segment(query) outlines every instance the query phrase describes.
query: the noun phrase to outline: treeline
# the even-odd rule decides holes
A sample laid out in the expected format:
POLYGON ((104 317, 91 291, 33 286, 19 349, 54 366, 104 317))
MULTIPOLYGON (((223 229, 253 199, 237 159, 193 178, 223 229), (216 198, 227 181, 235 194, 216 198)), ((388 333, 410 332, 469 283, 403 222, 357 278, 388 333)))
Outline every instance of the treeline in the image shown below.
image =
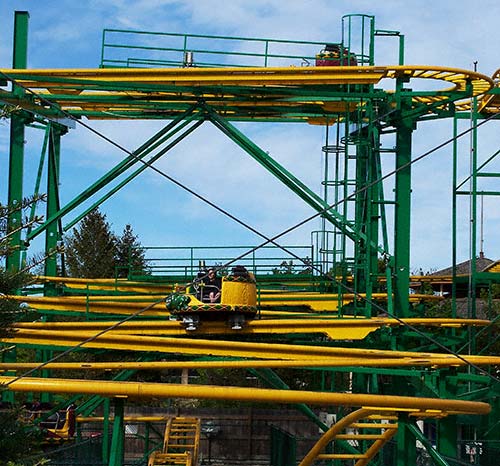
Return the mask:
POLYGON ((137 274, 148 274, 148 267, 144 249, 141 245, 130 224, 126 225, 121 235, 118 236, 112 232, 110 224, 106 221, 106 215, 95 209, 88 214, 64 241, 64 262, 65 274, 70 277, 93 278, 126 278, 130 272, 137 274))

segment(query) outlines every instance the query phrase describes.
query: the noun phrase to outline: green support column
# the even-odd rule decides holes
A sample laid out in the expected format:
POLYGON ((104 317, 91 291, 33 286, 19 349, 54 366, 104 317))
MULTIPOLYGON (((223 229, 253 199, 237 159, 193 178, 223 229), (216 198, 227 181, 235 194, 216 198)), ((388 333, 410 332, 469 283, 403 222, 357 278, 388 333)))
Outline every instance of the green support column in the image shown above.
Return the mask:
MULTIPOLYGON (((367 202, 368 192, 365 188, 368 182, 367 177, 369 163, 368 158, 369 151, 366 142, 366 133, 363 131, 363 141, 357 145, 356 165, 355 169, 356 173, 355 200, 355 228, 357 228, 366 235, 368 230, 367 217, 367 202)), ((366 289, 367 281, 366 267, 367 263, 367 241, 358 240, 354 243, 355 249, 355 255, 354 286, 355 292, 363 293, 366 289)), ((361 134, 357 137, 361 138, 361 134)))
MULTIPOLYGON (((14 208, 21 205, 23 197, 24 148, 25 130, 25 116, 23 113, 15 112, 11 115, 10 128, 10 145, 9 168, 8 197, 8 205, 14 208)), ((13 59, 13 68, 18 69, 22 69, 27 67, 28 21, 29 17, 28 12, 22 11, 15 11, 14 34, 13 59)), ((9 215, 9 230, 14 232, 11 237, 12 239, 11 245, 15 248, 7 258, 6 266, 8 270, 16 270, 20 268, 21 262, 21 237, 22 211, 18 210, 9 215)), ((24 90, 14 85, 12 90, 16 95, 21 96, 24 94, 24 90)))
POLYGON ((416 440, 408 426, 413 424, 407 413, 402 413, 399 415, 397 435, 396 433, 397 447, 396 446, 397 455, 397 466, 407 466, 416 464, 416 440))
POLYGON ((122 466, 124 459, 124 398, 117 398, 114 399, 114 414, 113 429, 110 452, 109 462, 109 466, 122 466))
POLYGON ((362 304, 367 317, 371 316, 371 298, 374 286, 377 282, 378 250, 375 246, 378 242, 378 232, 380 224, 379 208, 378 204, 379 196, 379 187, 373 184, 378 178, 378 158, 373 155, 378 147, 378 135, 370 130, 364 132, 357 149, 356 166, 356 187, 355 228, 363 233, 366 237, 367 241, 356 241, 355 246, 355 258, 356 262, 355 277, 355 292, 366 293, 366 301, 362 304))
MULTIPOLYGON (((439 420, 437 424, 437 451, 442 455, 449 458, 458 458, 458 447, 457 443, 458 437, 458 426, 456 416, 448 416, 439 420)), ((441 369, 438 383, 439 393, 441 398, 449 398, 453 399, 458 397, 457 384, 453 376, 456 376, 456 370, 452 369, 441 369)))
MULTIPOLYGON (((59 182, 60 152, 60 144, 63 131, 60 125, 50 124, 49 141, 48 160, 47 183, 47 193, 46 218, 49 218, 59 210, 59 192, 58 188, 59 182)), ((46 230, 45 245, 45 253, 47 257, 45 263, 45 270, 44 272, 46 276, 57 276, 57 255, 53 252, 57 247, 57 243, 59 238, 58 225, 58 221, 53 221, 48 226, 46 230)), ((45 287, 45 295, 55 295, 54 284, 45 287)))
POLYGON ((109 460, 109 432, 110 418, 109 420, 110 412, 110 399, 105 397, 103 404, 103 423, 102 446, 102 463, 107 464, 109 460))
POLYGON ((458 452, 457 437, 458 439, 458 430, 457 421, 455 416, 449 416, 439 420, 437 424, 438 429, 437 438, 437 451, 443 456, 450 458, 457 458, 458 452))
POLYGON ((395 201, 395 236, 394 243, 395 271, 394 302, 396 314, 400 317, 408 317, 410 313, 409 298, 410 254, 410 218, 411 196, 411 147, 413 126, 413 122, 402 118, 396 125, 397 130, 396 139, 396 156, 395 201))

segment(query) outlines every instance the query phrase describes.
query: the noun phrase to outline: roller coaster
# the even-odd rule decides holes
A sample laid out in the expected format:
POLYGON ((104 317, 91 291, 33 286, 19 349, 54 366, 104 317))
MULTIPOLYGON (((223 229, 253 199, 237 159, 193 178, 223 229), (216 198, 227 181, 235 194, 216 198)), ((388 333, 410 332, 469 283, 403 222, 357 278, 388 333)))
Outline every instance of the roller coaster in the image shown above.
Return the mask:
MULTIPOLYGON (((6 403, 26 396, 58 401, 63 409, 75 403, 75 428, 96 419, 113 429, 109 445, 103 447, 101 464, 125 465, 125 406, 132 401, 183 399, 291 404, 324 432, 301 458, 274 460, 273 466, 328 464, 339 466, 435 464, 445 466, 472 464, 496 466, 500 449, 500 405, 498 308, 493 295, 500 279, 497 263, 485 271, 477 269, 477 204, 480 196, 500 194, 479 189, 477 182, 482 176, 497 179, 499 174, 488 170, 499 151, 481 163, 474 149, 468 196, 473 207, 470 270, 464 277, 457 272, 457 201, 463 186, 453 172, 452 275, 413 277, 410 272, 411 227, 412 165, 426 155, 412 155, 412 135, 421 121, 453 120, 453 142, 466 133, 476 135, 479 125, 497 123, 500 107, 499 70, 491 77, 473 71, 437 66, 405 66, 402 33, 376 29, 373 15, 348 15, 342 18, 340 43, 309 42, 104 30, 100 68, 92 69, 29 69, 27 62, 28 12, 16 12, 12 69, 0 69, 0 102, 9 106, 11 131, 8 205, 17 205, 27 193, 23 185, 25 127, 40 127, 45 133, 36 192, 43 172, 48 182, 45 221, 23 232, 20 210, 9 216, 10 239, 15 248, 6 259, 7 270, 20 270, 30 242, 44 233, 46 253, 43 276, 13 298, 36 319, 15 323, 13 334, 2 339, 1 382, 6 403), (263 242, 220 266, 223 276, 221 302, 207 302, 199 288, 205 277, 191 256, 180 269, 173 267, 141 277, 130 268, 128 279, 87 279, 59 276, 60 242, 71 227, 148 168, 205 122, 211 123, 311 207, 311 218, 321 219, 322 229, 312 232, 311 255, 306 259, 280 243, 281 234, 271 238, 253 229, 263 242), (65 205, 61 205, 60 165, 63 136, 77 124, 92 131, 91 120, 167 120, 164 127, 132 152, 123 148, 124 159, 65 205), (236 126, 238 122, 323 125, 326 136, 322 151, 324 166, 321 195, 276 161, 236 126), (252 387, 136 381, 133 375, 140 371, 240 369, 251 371, 260 381, 252 387), (259 265, 252 254, 266 247, 274 248, 286 259, 301 265, 300 273, 271 272, 281 262, 259 265), (374 64, 376 42, 386 38, 398 40, 400 63, 391 67, 374 64), (283 369, 322 374, 321 386, 305 383, 311 389, 291 389, 277 373, 283 369), (448 315, 431 313, 443 299, 432 285, 438 282, 450 287, 448 315), (467 281, 469 294, 466 312, 457 307, 457 287, 467 281), (335 415, 337 421, 327 426, 318 416, 319 407, 335 415), (250 273, 243 281, 226 271, 238 264, 250 273), (34 349, 32 362, 16 360, 20 348, 34 349), (383 175, 381 155, 393 158, 394 171, 383 175), (488 307, 480 316, 476 307, 479 295, 486 296, 488 307), (86 353, 104 355, 106 360, 79 359, 86 353), (462 120, 471 123, 466 132, 458 132, 462 120), (431 292, 420 292, 413 285, 429 285, 431 292), (388 195, 387 181, 394 181, 394 195, 388 195), (408 85, 424 83, 418 92, 408 85), (255 44, 249 53, 242 43, 255 44), (56 378, 55 371, 71 375, 56 378), (110 399, 115 411, 110 417, 110 399)), ((141 464, 200 464, 200 420, 169 417, 163 441, 155 452, 146 451, 141 464)), ((52 434, 78 443, 67 422, 62 429, 52 428, 52 434)), ((450 148, 455 164, 461 154, 456 142, 450 148)))

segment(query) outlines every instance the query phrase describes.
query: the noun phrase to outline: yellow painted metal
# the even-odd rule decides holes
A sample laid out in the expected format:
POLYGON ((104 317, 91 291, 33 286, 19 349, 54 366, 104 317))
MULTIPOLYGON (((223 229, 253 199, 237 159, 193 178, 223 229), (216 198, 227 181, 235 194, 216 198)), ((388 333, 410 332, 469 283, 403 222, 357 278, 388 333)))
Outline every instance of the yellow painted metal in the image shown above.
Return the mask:
MULTIPOLYGON (((45 364, 42 368, 53 370, 101 370, 105 371, 118 370, 130 370, 201 369, 234 369, 265 368, 322 367, 326 368, 339 367, 452 367, 467 366, 467 361, 480 366, 500 365, 500 356, 468 356, 466 361, 452 357, 442 358, 374 358, 361 359, 357 357, 326 357, 320 360, 300 359, 283 360, 277 359, 233 361, 160 361, 138 362, 56 362, 45 364)), ((11 371, 26 371, 40 367, 40 363, 28 363, 5 362, 0 364, 0 372, 11 371)))
MULTIPOLYGON (((103 296, 65 296, 55 297, 33 296, 12 296, 12 299, 23 302, 36 309, 45 310, 70 311, 104 314, 119 314, 126 315, 139 311, 144 307, 154 304, 142 314, 148 316, 169 315, 165 308, 163 296, 151 294, 147 295, 141 295, 113 297, 103 296)), ((332 312, 338 309, 339 301, 338 294, 307 292, 295 293, 274 291, 260 293, 260 305, 268 310, 274 307, 298 306, 318 312, 332 312)), ((442 300, 439 296, 412 294, 409 297, 410 302, 415 302, 435 300, 442 300)), ((347 304, 356 298, 363 298, 365 295, 343 294, 342 304, 347 304)), ((375 301, 379 300, 383 301, 387 300, 387 293, 375 293, 370 297, 375 301)), ((193 297, 190 304, 203 305, 193 297)))
MULTIPOLYGON (((325 357, 318 360, 302 359, 280 360, 271 359, 263 360, 238 360, 230 361, 226 360, 196 361, 160 361, 138 362, 75 362, 67 363, 56 362, 44 364, 43 368, 53 370, 131 370, 202 369, 224 369, 271 368, 309 368, 320 367, 324 368, 343 367, 451 367, 466 366, 468 362, 452 357, 433 357, 419 358, 415 357, 395 358, 380 358, 376 357, 368 358, 341 356, 337 357, 325 357)), ((9 371, 25 371, 40 367, 40 363, 0 363, 0 372, 9 371)), ((467 360, 477 365, 500 365, 500 356, 493 357, 483 356, 467 356, 467 360)))
MULTIPOLYGON (((362 340, 369 334, 383 327, 394 327, 408 324, 414 326, 437 327, 454 327, 487 326, 490 321, 479 319, 429 319, 421 318, 399 321, 395 319, 379 318, 346 318, 330 317, 332 318, 286 319, 275 319, 267 318, 248 321, 246 325, 239 333, 250 334, 288 334, 319 333, 327 335, 333 340, 362 340)), ((22 338, 24 330, 36 330, 46 332, 45 335, 50 337, 52 332, 100 332, 118 324, 118 322, 36 322, 34 323, 19 323, 14 327, 18 332, 15 338, 22 338)), ((111 332, 115 333, 152 336, 157 335, 185 335, 186 331, 178 321, 164 320, 166 321, 130 321, 122 323, 111 332)), ((224 322, 204 322, 196 332, 190 332, 202 335, 221 334, 235 334, 224 322)), ((62 335, 55 333, 56 338, 62 335)), ((43 333, 37 336, 42 337, 43 333)))
MULTIPOLYGON (((149 422, 153 423, 164 422, 168 421, 172 416, 124 416, 123 418, 124 422, 137 423, 145 423, 149 422)), ((75 420, 78 423, 89 423, 104 422, 105 419, 111 422, 115 421, 114 420, 114 416, 107 417, 99 416, 77 416, 75 420)))
POLYGON ((257 306, 257 291, 255 282, 231 281, 223 277, 222 282, 221 304, 224 304, 236 306, 257 306))
POLYGON ((44 82, 43 77, 72 79, 79 83, 102 81, 109 82, 159 83, 164 84, 189 86, 208 85, 237 85, 254 86, 312 84, 375 84, 384 78, 432 79, 446 82, 452 85, 442 91, 465 90, 468 81, 472 83, 474 95, 481 95, 492 88, 494 82, 488 76, 472 71, 446 67, 405 65, 403 66, 371 66, 293 67, 199 68, 161 68, 157 69, 123 68, 93 69, 64 69, 24 70, 2 69, 0 71, 8 76, 15 75, 20 83, 32 88, 59 89, 65 88, 75 93, 81 90, 70 84, 58 82, 44 82))
MULTIPOLYGON (((161 453, 166 455, 171 454, 184 454, 188 453, 192 460, 193 464, 197 464, 198 460, 199 449, 201 428, 201 419, 192 417, 179 417, 171 417, 167 422, 164 436, 163 447, 161 453)), ((166 464, 159 461, 159 456, 155 456, 155 460, 154 465, 159 464, 166 464)))
POLYGON ((317 460, 332 459, 336 459, 357 460, 354 466, 365 466, 378 452, 388 440, 393 437, 397 430, 397 424, 392 424, 386 423, 380 424, 384 427, 379 427, 375 424, 367 424, 372 429, 381 428, 381 434, 372 437, 374 441, 364 454, 323 454, 321 453, 326 447, 331 442, 336 438, 340 439, 351 438, 361 440, 361 438, 366 439, 366 435, 359 436, 354 434, 348 435, 339 435, 347 428, 356 426, 358 421, 362 419, 367 418, 374 414, 380 414, 377 409, 361 408, 354 412, 349 414, 336 423, 327 431, 323 435, 307 454, 298 466, 309 466, 317 460))
MULTIPOLYGON (((336 66, 335 67, 223 68, 99 69, 68 69, 24 70, 4 69, 0 71, 8 76, 13 76, 19 83, 69 111, 84 108, 102 113, 92 117, 105 119, 127 117, 126 112, 133 108, 147 110, 156 99, 162 103, 175 102, 190 103, 202 98, 214 108, 224 108, 225 115, 230 117, 232 110, 227 108, 228 98, 234 107, 243 106, 250 110, 255 117, 267 115, 266 103, 271 103, 276 108, 281 106, 291 114, 294 106, 302 110, 308 105, 328 111, 329 102, 322 102, 315 98, 306 97, 290 102, 288 93, 283 91, 299 85, 305 89, 309 86, 352 84, 376 84, 385 78, 429 79, 445 82, 446 88, 413 97, 415 102, 429 104, 443 102, 447 99, 446 93, 450 91, 465 91, 469 82, 472 88, 472 96, 482 96, 495 85, 491 78, 476 72, 452 68, 429 66, 360 66, 352 67, 336 66), (114 90, 97 92, 91 88, 100 83, 112 84, 155 85, 155 90, 138 92, 132 103, 122 104, 119 97, 129 95, 114 90), (94 104, 89 102, 58 100, 57 94, 94 97, 99 94, 101 102, 94 104), (165 92, 158 91, 158 86, 166 86, 165 92), (250 86, 252 93, 247 92, 250 86), (109 100, 103 101, 107 95, 109 100)), ((307 115, 296 115, 295 119, 308 121, 307 115)), ((311 114, 313 124, 317 117, 311 114)))
POLYGON ((328 367, 328 359, 341 357, 354 358, 360 358, 358 365, 363 365, 368 359, 401 359, 401 365, 413 365, 460 366, 468 362, 474 364, 498 364, 499 357, 464 355, 459 358, 451 354, 372 350, 318 346, 294 345, 199 339, 144 336, 129 335, 112 332, 105 333, 94 339, 96 333, 76 331, 46 332, 28 329, 19 329, 13 337, 2 339, 5 343, 29 344, 56 347, 82 346, 86 348, 94 348, 111 350, 136 351, 144 351, 162 353, 194 355, 207 355, 228 357, 314 361, 320 361, 328 367))
MULTIPOLYGON (((246 325, 239 333, 250 334, 290 334, 317 333, 324 334, 335 340, 351 339, 356 340, 364 339, 370 333, 386 325, 386 322, 368 319, 259 319, 248 321, 246 325)), ((179 321, 164 320, 166 321, 127 322, 118 326, 112 333, 136 335, 173 335, 180 336, 186 335, 186 331, 179 321)), ((21 323, 14 328, 20 331, 16 334, 16 338, 22 338, 24 330, 37 330, 50 337, 53 331, 58 338, 57 332, 69 332, 73 331, 96 332, 102 331, 114 324, 109 322, 92 323, 94 322, 70 323, 47 323, 46 327, 43 323, 21 323)), ((225 334, 234 335, 234 331, 229 329, 225 322, 218 321, 202 322, 198 330, 190 333, 205 335, 225 334)))
POLYGON ((147 68, 69 69, 22 70, 4 69, 0 71, 8 76, 15 75, 20 83, 31 88, 43 89, 66 90, 76 94, 80 90, 72 83, 43 81, 43 77, 72 79, 76 83, 94 82, 103 81, 110 83, 120 83, 124 82, 190 86, 218 86, 222 85, 241 86, 297 85, 340 84, 354 83, 367 84, 375 84, 386 76, 387 68, 383 67, 240 67, 236 68, 147 68))
MULTIPOLYGON (((326 326, 330 328, 339 327, 374 327, 379 328, 383 326, 393 327, 404 325, 431 327, 451 327, 488 326, 491 322, 485 319, 445 318, 416 318, 398 319, 381 317, 373 318, 360 317, 356 318, 340 318, 336 316, 311 316, 305 322, 301 315, 301 319, 256 319, 248 324, 258 329, 262 327, 272 327, 273 332, 282 327, 289 329, 297 325, 302 333, 315 327, 326 326)), ((163 335, 172 332, 172 328, 177 326, 177 322, 168 320, 138 320, 125 322, 115 321, 56 322, 20 322, 14 325, 13 329, 31 329, 61 331, 75 330, 90 331, 100 331, 119 324, 115 331, 121 333, 132 334, 163 335)), ((217 323, 208 323, 207 326, 212 325, 217 323)))
POLYGON ((374 458, 374 457, 391 438, 396 434, 397 430, 389 427, 383 427, 381 437, 380 439, 376 439, 370 447, 366 450, 365 454, 365 458, 361 458, 360 460, 355 463, 355 466, 365 466, 369 464, 370 460, 374 458))
MULTIPOLYGON (((1 376, 0 383, 8 390, 19 392, 36 392, 92 394, 98 394, 104 396, 118 396, 138 398, 149 398, 154 397, 244 401, 253 402, 308 403, 314 405, 339 405, 353 407, 369 406, 394 409, 409 409, 417 411, 436 410, 452 414, 487 414, 492 410, 488 403, 457 400, 364 394, 265 389, 252 387, 174 384, 118 381, 24 377, 19 379, 13 377, 1 376)), ((370 410, 377 411, 376 407, 370 410)))
MULTIPOLYGON (((484 95, 478 98, 477 105, 477 112, 482 113, 495 114, 500 112, 500 94, 496 93, 494 94, 484 95)), ((460 102, 458 102, 456 106, 457 110, 462 111, 471 111, 473 107, 472 106, 472 99, 471 99, 460 102)), ((492 79, 495 84, 496 89, 500 89, 500 69, 498 69, 492 74, 492 79)), ((495 270, 487 270, 492 272, 495 270)))
MULTIPOLYGON (((173 291, 173 285, 167 284, 159 284, 133 281, 125 279, 92 279, 69 277, 56 277, 38 276, 33 279, 39 284, 51 283, 64 286, 71 289, 83 289, 91 291, 116 291, 132 293, 164 294, 173 291)), ((114 297, 107 296, 108 299, 113 299, 114 297)), ((124 297, 115 297, 119 299, 124 297)))
POLYGON ((189 452, 179 453, 169 453, 153 452, 150 456, 148 462, 148 466, 168 465, 191 466, 196 466, 196 463, 193 463, 191 455, 189 452))

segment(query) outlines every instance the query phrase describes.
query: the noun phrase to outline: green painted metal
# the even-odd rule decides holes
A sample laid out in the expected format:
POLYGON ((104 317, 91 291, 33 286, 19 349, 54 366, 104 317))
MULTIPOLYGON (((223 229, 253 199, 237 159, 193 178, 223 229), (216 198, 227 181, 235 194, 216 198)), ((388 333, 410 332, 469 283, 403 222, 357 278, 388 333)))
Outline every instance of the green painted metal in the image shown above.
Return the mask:
MULTIPOLYGON (((128 176, 126 178, 111 189, 103 196, 78 216, 64 226, 63 231, 65 232, 69 230, 90 212, 99 206, 104 202, 111 197, 139 175, 141 173, 170 150, 201 125, 204 121, 198 121, 192 126, 185 131, 171 143, 151 157, 138 169, 128 176)), ((173 131, 169 135, 169 137, 181 130, 193 120, 189 117, 173 131)))
MULTIPOLYGON (((243 92, 236 86, 223 86, 226 91, 235 93, 235 97, 224 102, 228 117, 208 102, 192 105, 192 96, 176 102, 154 102, 134 109, 134 99, 124 93, 107 98, 131 107, 126 117, 172 120, 165 127, 63 208, 58 205, 58 168, 61 136, 56 125, 50 124, 50 132, 47 222, 27 235, 31 239, 47 231, 46 251, 54 247, 54 240, 61 231, 60 220, 102 190, 109 190, 85 212, 103 203, 148 167, 142 165, 110 189, 111 184, 142 160, 151 164, 208 119, 219 129, 322 216, 321 230, 317 234, 310 258, 326 272, 339 271, 343 277, 336 286, 340 296, 351 288, 370 297, 379 283, 378 259, 388 262, 385 272, 388 299, 385 309, 390 315, 405 317, 412 314, 408 298, 410 254, 412 133, 418 121, 454 117, 454 136, 458 134, 457 121, 469 119, 473 125, 482 117, 475 106, 471 112, 455 114, 454 101, 471 95, 471 87, 462 92, 450 92, 437 104, 417 104, 411 99, 425 94, 405 88, 406 81, 399 77, 393 94, 367 86, 320 86, 307 90, 297 87, 288 91, 286 101, 297 102, 306 95, 311 101, 363 103, 356 111, 339 113, 328 112, 321 106, 310 108, 297 108, 292 112, 269 103, 265 110, 270 113, 260 120, 238 107, 254 90, 251 85, 243 92), (237 121, 304 121, 306 116, 322 118, 332 127, 326 126, 322 192, 319 196, 229 122, 237 121), (394 200, 384 198, 381 153, 395 157, 396 181, 394 200), (395 235, 389 238, 385 208, 389 204, 395 208, 395 235), (381 148, 381 138, 395 132, 396 148, 381 148)), ((392 394, 410 393, 415 396, 458 397, 472 400, 491 399, 495 413, 478 432, 486 437, 498 433, 498 387, 487 377, 473 372, 456 374, 433 368, 426 370, 345 367, 322 372, 323 389, 335 390, 335 376, 349 377, 354 390, 392 394)), ((230 65, 230 59, 259 59, 259 66, 272 66, 275 61, 313 60, 314 54, 295 53, 288 55, 273 52, 273 42, 317 48, 325 43, 261 40, 262 51, 255 54, 226 53, 203 46, 191 47, 191 39, 200 37, 177 34, 161 34, 161 37, 177 37, 181 44, 158 48, 142 47, 125 47, 108 41, 108 33, 103 33, 102 66, 166 66, 174 63, 186 66, 185 52, 194 52, 197 66, 230 65), (177 53, 177 59, 154 60, 135 55, 147 51, 177 53), (133 54, 117 60, 107 58, 111 49, 133 54), (206 51, 214 58, 213 62, 198 59, 206 51)), ((416 463, 415 440, 422 441, 436 465, 446 466, 444 456, 458 459, 457 439, 460 421, 453 417, 438 421, 438 451, 431 447, 410 417, 402 416, 396 443, 397 458, 389 464, 399 466, 416 463)), ((375 29, 374 17, 366 15, 347 15, 342 20, 342 44, 355 51, 360 64, 374 65, 375 37, 395 37, 399 42, 399 63, 404 64, 404 36, 398 32, 375 29)), ((499 191, 478 189, 478 177, 497 178, 499 173, 484 170, 500 151, 481 164, 477 162, 477 134, 474 130, 471 141, 474 157, 471 168, 470 191, 463 189, 457 178, 458 145, 454 144, 453 193, 453 266, 457 264, 457 196, 466 194, 472 201, 473 245, 477 238, 478 197, 482 195, 498 195, 499 191)), ((399 329, 382 329, 366 341, 366 347, 428 349, 419 333, 399 329)), ((13 192, 22 193, 24 121, 21 113, 12 117, 10 184, 13 192)), ((105 409, 103 460, 113 466, 121 464, 123 451, 123 400, 117 400, 111 447, 108 442, 109 406, 105 409)), ((145 85, 138 83, 107 83, 87 82, 96 90, 185 92, 193 96, 194 86, 145 85)), ((453 348, 473 348, 474 337, 453 329, 438 336, 441 343, 453 348)), ((191 248, 184 270, 179 273, 179 265, 156 271, 185 279, 193 276, 197 269, 197 250, 191 248)), ((381 311, 372 304, 360 301, 338 311, 339 315, 351 313, 370 316, 381 311)), ((53 95, 61 100, 80 102, 105 103, 101 96, 53 95)), ((47 118, 61 117, 57 110, 44 108, 37 122, 47 125, 47 118)), ((264 378, 282 389, 287 385, 270 371, 264 378)), ((472 289, 487 279, 474 269, 471 277, 472 289)), ((27 16, 19 14, 16 36, 22 37, 27 16)), ((71 113, 76 116, 100 116, 100 111, 82 109, 71 113)), ((84 407, 87 411, 97 408, 103 399, 92 398, 84 407)), ((53 82, 81 84, 74 78, 48 78, 53 82)), ((259 271, 259 257, 251 256, 248 267, 259 271)), ((200 86, 195 89, 201 95, 208 94, 216 88, 200 86)), ((46 273, 55 274, 55 262, 48 261, 46 273)), ((306 407, 301 408, 319 425, 317 417, 306 407)), ((307 336, 295 336, 300 343, 311 344, 307 336)), ((79 216, 64 227, 66 231, 80 220, 79 216)), ((22 52, 18 58, 18 68, 24 68, 22 52)), ((18 246, 24 245, 20 236, 14 240, 18 246)), ((23 96, 19 89, 13 89, 12 95, 23 96)), ((19 52, 26 45, 21 43, 14 46, 19 52)), ((128 31, 109 30, 114 33, 132 34, 128 31)), ((272 95, 273 89, 267 89, 261 94, 272 95)), ((476 315, 472 299, 470 315, 476 315)), ((491 296, 492 281, 486 285, 491 296)), ((452 294, 456 296, 456 280, 452 294)), ((488 351, 488 346, 476 350, 488 351)))
POLYGON ((314 63, 315 55, 326 43, 322 42, 270 39, 261 38, 157 32, 136 31, 120 29, 104 29, 102 38, 101 51, 101 67, 123 67, 152 66, 156 67, 169 66, 185 66, 208 67, 278 66, 301 65, 314 63), (252 44, 254 52, 240 50, 243 44, 252 44), (143 46, 145 39, 155 39, 155 46, 143 46), (187 62, 185 53, 192 53, 193 63, 187 62), (155 53, 155 59, 149 58, 151 53, 155 53), (296 53, 286 53, 285 50, 292 50, 296 53), (248 60, 242 64, 242 59, 248 60))
MULTIPOLYGON (((47 176, 47 195, 46 218, 50 218, 58 212, 60 208, 59 193, 60 153, 61 135, 65 131, 58 125, 50 124, 49 131, 48 165, 47 176)), ((47 225, 45 241, 45 250, 48 256, 45 262, 45 276, 57 276, 57 254, 55 253, 60 236, 59 226, 57 221, 53 221, 47 225)), ((46 284, 45 289, 45 295, 55 295, 54 285, 46 284)))
POLYGON ((110 457, 110 440, 109 436, 110 428, 110 409, 111 401, 108 397, 104 399, 100 399, 104 402, 102 403, 103 407, 103 427, 102 450, 102 460, 103 464, 108 464, 110 457))
POLYGON ((350 222, 346 222, 338 212, 332 207, 325 203, 323 199, 314 192, 302 182, 283 167, 230 123, 209 109, 209 117, 216 127, 217 127, 275 176, 289 188, 329 221, 342 230, 345 235, 355 241, 360 240, 367 241, 366 235, 356 230, 354 226, 350 222))
MULTIPOLYGON (((44 130, 44 138, 42 146, 36 180, 33 194, 37 197, 40 193, 40 189, 43 172, 47 151, 50 132, 51 126, 47 124, 44 130)), ((36 213, 36 205, 33 205, 30 210, 30 214, 29 218, 30 220, 30 224, 34 220, 36 213)), ((32 229, 31 225, 25 230, 29 233, 32 229)))
MULTIPOLYGON (((458 437, 458 426, 455 419, 449 417, 441 419, 437 422, 437 450, 443 455, 450 458, 456 458, 458 451, 457 439, 458 437)), ((440 396, 449 398, 457 395, 457 384, 452 383, 448 376, 454 373, 450 370, 442 370, 442 376, 437 383, 438 383, 439 392, 440 396)))
POLYGON ((197 106, 192 106, 189 110, 172 121, 136 150, 113 168, 96 182, 67 204, 52 215, 40 226, 29 234, 27 238, 30 240, 37 236, 46 229, 48 225, 64 216, 114 180, 119 176, 136 164, 155 149, 173 134, 176 133, 170 131, 178 125, 182 126, 183 118, 187 118, 196 110, 197 106))
POLYGON ((394 235, 395 281, 394 285, 395 307, 396 314, 401 317, 405 317, 409 316, 409 287, 410 265, 410 224, 411 190, 411 137, 414 123, 413 120, 403 119, 397 123, 396 132, 396 157, 395 204, 394 235))
MULTIPOLYGON (((8 222, 9 224, 8 229, 12 232, 11 243, 14 249, 7 257, 6 266, 7 270, 18 270, 21 266, 21 258, 22 238, 21 240, 22 211, 15 208, 21 206, 24 194, 23 189, 24 165, 24 148, 26 115, 23 113, 15 112, 11 117, 10 126, 10 144, 9 167, 8 190, 8 205, 15 210, 9 216, 8 222)), ((13 68, 18 69, 23 69, 27 67, 28 29, 29 14, 25 11, 16 11, 14 25, 13 68)), ((19 98, 23 98, 24 90, 17 86, 13 86, 13 94, 19 98)))
POLYGON ((398 421, 398 428, 396 436, 397 444, 396 451, 397 449, 396 462, 396 466, 407 466, 416 464, 416 446, 415 437, 408 427, 415 422, 405 413, 400 413, 398 421))
MULTIPOLYGON (((258 377, 271 387, 282 389, 291 389, 272 369, 251 369, 248 371, 258 377)), ((329 427, 322 422, 314 411, 310 407, 302 403, 296 405, 296 408, 306 416, 310 420, 314 423, 324 432, 328 431, 329 427)), ((348 442, 341 440, 337 440, 336 442, 338 446, 348 453, 356 454, 360 452, 348 442)))
POLYGON ((122 466, 124 459, 124 442, 125 438, 124 425, 124 398, 114 398, 114 415, 112 436, 108 466, 122 466))
POLYGON ((451 466, 443 457, 433 446, 429 440, 425 437, 418 427, 408 422, 405 426, 414 437, 418 441, 424 446, 427 453, 432 459, 436 466, 451 466))

